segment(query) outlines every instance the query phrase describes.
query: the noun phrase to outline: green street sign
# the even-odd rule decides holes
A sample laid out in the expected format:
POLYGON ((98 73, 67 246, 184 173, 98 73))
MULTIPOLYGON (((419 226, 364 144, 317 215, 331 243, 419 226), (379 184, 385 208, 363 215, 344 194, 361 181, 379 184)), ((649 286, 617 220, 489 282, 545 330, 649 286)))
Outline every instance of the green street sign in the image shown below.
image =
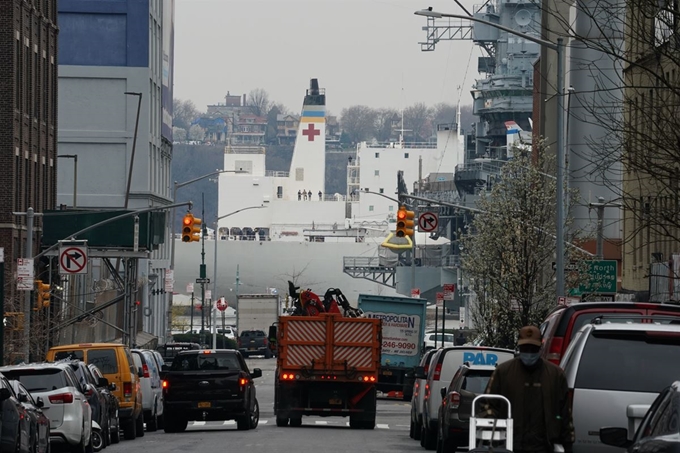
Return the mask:
POLYGON ((592 294, 613 294, 617 292, 617 260, 591 260, 585 262, 586 266, 586 273, 579 288, 570 290, 570 295, 578 296, 585 293, 592 294))

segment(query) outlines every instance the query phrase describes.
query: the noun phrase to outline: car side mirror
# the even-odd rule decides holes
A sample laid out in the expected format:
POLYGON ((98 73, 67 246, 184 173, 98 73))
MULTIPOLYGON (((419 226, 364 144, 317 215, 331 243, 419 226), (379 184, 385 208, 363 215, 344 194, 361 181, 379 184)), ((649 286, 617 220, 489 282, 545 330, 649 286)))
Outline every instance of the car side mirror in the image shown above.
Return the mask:
POLYGON ((440 392, 442 399, 446 398, 447 393, 447 389, 448 388, 444 387, 440 389, 440 392))
POLYGON ((37 397, 36 400, 36 407, 40 408, 44 407, 44 402, 42 398, 43 397, 37 397))
POLYGON ((114 383, 110 383, 108 387, 110 391, 115 391, 117 388, 116 384, 114 383))
POLYGON ((615 447, 626 448, 633 444, 632 440, 628 440, 628 432, 626 428, 612 427, 606 427, 600 429, 599 434, 600 439, 603 444, 613 446, 615 447))
POLYGON ((268 338, 269 342, 276 342, 277 336, 277 326, 275 325, 273 325, 269 327, 269 329, 268 338))
POLYGON ((11 393, 9 389, 7 388, 0 388, 0 401, 3 401, 8 399, 11 397, 11 393))
POLYGON ((107 378, 103 377, 100 377, 98 383, 100 387, 107 387, 109 384, 109 382, 107 378))
POLYGON ((415 367, 414 374, 415 378, 420 379, 426 379, 427 377, 425 374, 424 367, 420 366, 416 366, 418 367, 415 367))
POLYGON ((262 376, 262 370, 259 368, 254 368, 251 373, 251 378, 257 378, 262 376))

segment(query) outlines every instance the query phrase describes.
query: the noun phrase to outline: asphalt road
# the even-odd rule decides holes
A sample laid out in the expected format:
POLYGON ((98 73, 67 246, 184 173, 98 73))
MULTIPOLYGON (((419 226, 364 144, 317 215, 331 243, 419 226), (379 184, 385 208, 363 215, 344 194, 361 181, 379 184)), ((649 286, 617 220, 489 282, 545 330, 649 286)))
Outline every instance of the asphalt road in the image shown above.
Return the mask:
POLYGON ((354 452, 368 453, 425 452, 418 442, 409 438, 409 422, 410 404, 403 401, 379 399, 378 404, 377 425, 374 430, 354 430, 349 428, 347 418, 337 417, 303 417, 303 425, 299 428, 286 427, 280 428, 276 426, 273 408, 275 359, 256 358, 246 359, 250 369, 261 368, 264 375, 256 380, 257 395, 260 406, 260 423, 255 430, 237 432, 235 422, 190 422, 185 433, 168 434, 161 430, 130 441, 121 440, 120 444, 108 446, 102 453, 127 452, 131 449, 145 453, 190 452, 210 453, 241 452, 329 453, 354 452))

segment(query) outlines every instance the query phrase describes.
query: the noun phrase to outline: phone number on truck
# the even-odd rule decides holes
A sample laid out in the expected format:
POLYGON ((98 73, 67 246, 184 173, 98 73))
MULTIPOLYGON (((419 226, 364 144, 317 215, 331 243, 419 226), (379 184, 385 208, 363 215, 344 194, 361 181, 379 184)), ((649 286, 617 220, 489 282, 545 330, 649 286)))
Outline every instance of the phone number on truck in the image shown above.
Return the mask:
POLYGON ((390 348, 407 349, 414 350, 417 348, 416 344, 412 343, 405 342, 385 341, 383 341, 382 346, 384 348, 390 348))

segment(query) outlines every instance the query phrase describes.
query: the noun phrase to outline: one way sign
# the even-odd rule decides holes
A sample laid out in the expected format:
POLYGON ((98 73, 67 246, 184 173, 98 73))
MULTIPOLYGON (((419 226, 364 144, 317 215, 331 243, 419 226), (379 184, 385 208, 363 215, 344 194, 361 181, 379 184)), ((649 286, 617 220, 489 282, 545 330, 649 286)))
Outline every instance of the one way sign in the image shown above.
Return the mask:
POLYGON ((64 246, 60 248, 59 254, 60 274, 72 275, 73 274, 87 274, 88 272, 87 264, 88 260, 87 253, 87 247, 81 246, 64 246))

